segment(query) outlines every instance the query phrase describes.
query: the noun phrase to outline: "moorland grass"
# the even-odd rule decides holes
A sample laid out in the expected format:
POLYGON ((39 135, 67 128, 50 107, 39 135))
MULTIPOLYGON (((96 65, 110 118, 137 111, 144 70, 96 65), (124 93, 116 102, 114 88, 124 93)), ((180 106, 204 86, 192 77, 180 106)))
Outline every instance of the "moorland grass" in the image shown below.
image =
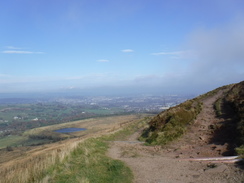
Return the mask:
MULTIPOLYGON (((145 141, 149 145, 165 145, 170 142, 177 139, 183 135, 187 131, 188 127, 192 124, 194 120, 201 111, 202 109, 202 101, 209 97, 213 96, 222 90, 224 92, 232 87, 234 85, 225 85, 227 86, 220 87, 205 94, 199 96, 193 99, 187 101, 179 105, 169 109, 159 114, 152 119, 149 123, 149 127, 145 129, 140 138, 140 140, 145 141)), ((221 111, 222 101, 220 98, 215 104, 216 114, 221 115, 221 111)))
POLYGON ((178 138, 184 134, 187 129, 188 126, 192 124, 193 121, 200 112, 202 107, 202 105, 200 101, 196 99, 192 99, 185 102, 175 107, 171 108, 164 112, 154 117, 149 123, 149 128, 146 128, 142 134, 140 138, 140 140, 144 141, 149 145, 164 145, 178 138))
POLYGON ((62 183, 70 182, 99 183, 109 183, 107 182, 116 183, 130 183, 133 179, 133 175, 131 171, 123 162, 109 158, 106 154, 109 147, 109 141, 120 140, 125 140, 128 136, 136 131, 143 126, 148 122, 149 118, 144 118, 144 119, 128 125, 115 133, 97 138, 91 138, 79 144, 75 150, 62 162, 56 164, 49 169, 44 177, 42 182, 49 182, 53 183, 57 182, 62 183))
MULTIPOLYGON (((94 133, 93 129, 87 137, 78 137, 69 139, 51 144, 47 144, 42 146, 38 146, 32 150, 25 153, 21 157, 5 163, 0 165, 0 183, 11 183, 15 182, 22 183, 43 183, 50 182, 54 178, 58 180, 60 178, 55 177, 57 172, 62 171, 61 168, 68 167, 73 167, 69 170, 76 172, 77 171, 76 166, 70 166, 75 159, 75 156, 83 156, 72 152, 79 152, 79 148, 76 147, 85 147, 78 144, 82 144, 88 139, 92 137, 100 137, 95 140, 103 140, 100 142, 107 144, 108 139, 101 138, 106 134, 112 134, 143 118, 146 115, 127 115, 125 116, 121 116, 100 118, 92 119, 81 121, 82 125, 84 121, 87 121, 86 125, 88 125, 91 127, 96 127, 98 133, 94 133)), ((86 156, 85 161, 92 162, 94 158, 97 163, 96 156, 101 157, 104 151, 99 148, 102 146, 96 146, 96 143, 91 143, 95 146, 90 146, 89 143, 85 143, 89 146, 85 148, 84 152, 89 151, 93 152, 94 156, 86 156), (89 149, 89 147, 93 147, 94 151, 89 149), (97 152, 98 154, 94 153, 97 152)), ((104 156, 104 159, 100 158, 98 162, 102 160, 101 164, 105 164, 107 168, 107 172, 113 170, 118 172, 116 166, 120 167, 119 172, 123 170, 122 166, 125 166, 104 156)), ((38 134, 44 130, 49 127, 33 130, 29 131, 26 135, 33 135, 38 134)), ((89 178, 82 177, 75 182, 90 182, 89 178)), ((98 171, 95 168, 94 172, 98 171)), ((81 122, 74 122, 75 124, 81 122)), ((104 180, 110 180, 105 178, 104 178, 104 180)), ((69 124, 74 124, 72 122, 69 124)), ((96 176, 96 173, 93 174, 96 176)))
POLYGON ((56 182, 62 183, 71 182, 80 182, 101 183, 115 182, 127 183, 132 182, 133 175, 130 169, 122 162, 118 160, 114 160, 106 156, 106 154, 108 147, 108 143, 98 138, 91 138, 80 144, 78 146, 64 162, 57 164, 48 171, 47 177, 49 177, 48 183, 49 182, 57 183, 56 182))

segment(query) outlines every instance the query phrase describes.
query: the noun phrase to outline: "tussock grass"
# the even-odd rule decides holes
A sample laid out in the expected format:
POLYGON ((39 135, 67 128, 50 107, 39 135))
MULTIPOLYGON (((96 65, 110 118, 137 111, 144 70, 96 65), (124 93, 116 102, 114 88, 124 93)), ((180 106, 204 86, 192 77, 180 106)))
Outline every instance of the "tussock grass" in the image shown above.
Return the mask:
POLYGON ((40 152, 31 154, 29 156, 28 154, 20 159, 18 159, 15 161, 10 162, 6 164, 0 168, 0 183, 11 183, 15 182, 22 183, 30 183, 37 182, 44 174, 46 169, 52 165, 62 161, 75 149, 78 144, 78 141, 74 141, 69 144, 63 144, 58 146, 58 148, 53 148, 44 151, 40 150, 40 152))

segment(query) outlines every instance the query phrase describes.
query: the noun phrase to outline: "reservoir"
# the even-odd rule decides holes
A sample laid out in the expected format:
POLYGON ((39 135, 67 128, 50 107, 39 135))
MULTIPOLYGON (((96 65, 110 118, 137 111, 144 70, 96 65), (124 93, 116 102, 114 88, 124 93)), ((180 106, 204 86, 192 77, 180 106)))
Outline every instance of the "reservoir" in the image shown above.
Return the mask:
POLYGON ((62 129, 56 130, 53 132, 64 133, 70 133, 75 132, 88 130, 85 128, 64 128, 62 129))

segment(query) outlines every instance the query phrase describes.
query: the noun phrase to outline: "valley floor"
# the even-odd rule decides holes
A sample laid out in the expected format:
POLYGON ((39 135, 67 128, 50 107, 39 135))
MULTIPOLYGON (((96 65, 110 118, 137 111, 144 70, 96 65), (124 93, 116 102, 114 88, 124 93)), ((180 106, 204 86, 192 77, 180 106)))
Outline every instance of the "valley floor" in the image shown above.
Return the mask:
POLYGON ((203 100, 203 109, 193 124, 185 135, 179 140, 161 148, 160 146, 143 146, 137 139, 140 133, 141 132, 136 132, 125 141, 115 141, 110 143, 111 147, 108 153, 110 157, 124 161, 132 170, 135 176, 134 181, 136 183, 191 183, 195 182, 202 183, 210 182, 211 183, 239 183, 244 182, 244 168, 230 161, 225 162, 221 161, 196 161, 195 158, 206 157, 222 157, 225 155, 233 155, 233 147, 231 147, 231 142, 228 137, 230 133, 229 129, 223 125, 229 121, 225 118, 216 118, 212 104, 224 93, 220 92, 212 96, 203 100), (217 130, 221 128, 221 132, 217 130))

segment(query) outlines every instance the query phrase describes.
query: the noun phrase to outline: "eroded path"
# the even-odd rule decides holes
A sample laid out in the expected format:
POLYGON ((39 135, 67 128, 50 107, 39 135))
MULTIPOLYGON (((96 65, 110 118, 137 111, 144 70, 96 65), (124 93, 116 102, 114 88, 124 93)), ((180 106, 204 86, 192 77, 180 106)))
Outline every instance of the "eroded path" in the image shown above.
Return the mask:
POLYGON ((204 100, 203 103, 204 106, 202 111, 198 116, 194 123, 187 133, 178 141, 170 144, 163 148, 156 146, 145 146, 137 141, 137 137, 141 133, 137 132, 128 138, 127 141, 121 141, 111 142, 111 148, 107 154, 113 158, 124 161, 132 170, 135 178, 134 183, 192 183, 196 182, 201 183, 211 182, 218 183, 237 183, 244 182, 244 174, 243 169, 237 168, 234 163, 211 162, 205 161, 191 161, 192 159, 202 157, 211 157, 216 156, 221 157, 224 153, 228 152, 228 144, 224 139, 216 138, 214 132, 216 131, 215 126, 221 127, 221 124, 224 124, 225 120, 216 118, 213 108, 213 104, 223 93, 217 93, 217 94, 204 100))

